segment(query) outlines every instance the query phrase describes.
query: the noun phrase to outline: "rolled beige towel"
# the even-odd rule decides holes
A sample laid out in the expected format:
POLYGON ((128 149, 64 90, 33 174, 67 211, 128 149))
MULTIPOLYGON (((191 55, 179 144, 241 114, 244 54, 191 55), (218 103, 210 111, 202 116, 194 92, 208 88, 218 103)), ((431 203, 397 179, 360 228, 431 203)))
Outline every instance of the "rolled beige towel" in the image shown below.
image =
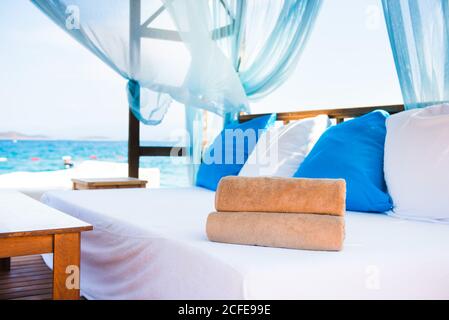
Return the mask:
POLYGON ((270 212, 293 213, 310 213, 330 215, 343 216, 346 208, 346 180, 287 178, 259 177, 255 178, 247 177, 226 177, 221 179, 216 192, 215 201, 216 210, 220 212, 270 212))
POLYGON ((210 241, 225 243, 249 245, 284 248, 323 251, 338 251, 342 250, 345 234, 345 226, 343 217, 327 215, 305 214, 245 212, 231 212, 221 213, 213 212, 208 217, 206 227, 207 236, 210 241))

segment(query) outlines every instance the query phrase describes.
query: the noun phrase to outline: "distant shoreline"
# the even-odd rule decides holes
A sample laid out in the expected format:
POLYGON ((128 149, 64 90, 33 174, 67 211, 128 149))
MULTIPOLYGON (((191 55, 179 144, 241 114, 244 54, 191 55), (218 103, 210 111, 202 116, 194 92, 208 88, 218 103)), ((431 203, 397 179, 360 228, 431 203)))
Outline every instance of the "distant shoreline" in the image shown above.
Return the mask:
MULTIPOLYGON (((0 142, 9 142, 7 141, 17 142, 21 141, 28 142, 32 141, 41 142, 101 142, 105 143, 109 142, 113 143, 122 142, 127 142, 127 139, 116 139, 100 136, 89 136, 73 138, 56 138, 43 135, 30 135, 19 132, 13 131, 8 131, 4 132, 0 132, 0 142)), ((162 141, 142 140, 141 143, 142 146, 153 146, 157 147, 164 146, 176 146, 180 141, 162 141)))
MULTIPOLYGON (((107 142, 114 143, 127 143, 129 140, 124 140, 102 139, 104 140, 98 139, 57 139, 53 138, 41 139, 9 139, 0 137, 0 142, 18 142, 16 143, 23 142, 94 142, 109 143, 107 142)), ((160 141, 142 140, 141 143, 142 146, 152 146, 156 147, 167 146, 175 146, 180 142, 176 141, 160 141)))
POLYGON ((95 139, 75 138, 61 138, 63 139, 57 138, 16 138, 18 139, 12 138, 8 138, 0 137, 0 141, 38 141, 42 142, 47 141, 79 141, 84 142, 88 141, 97 142, 125 142, 128 140, 124 139, 122 140, 106 139, 95 139))
POLYGON ((25 140, 28 141, 35 141, 33 140, 42 141, 73 141, 114 141, 110 138, 105 136, 94 136, 96 135, 91 136, 79 137, 72 139, 59 139, 44 135, 40 134, 33 135, 15 131, 7 131, 5 132, 0 132, 0 140, 21 141, 25 140))

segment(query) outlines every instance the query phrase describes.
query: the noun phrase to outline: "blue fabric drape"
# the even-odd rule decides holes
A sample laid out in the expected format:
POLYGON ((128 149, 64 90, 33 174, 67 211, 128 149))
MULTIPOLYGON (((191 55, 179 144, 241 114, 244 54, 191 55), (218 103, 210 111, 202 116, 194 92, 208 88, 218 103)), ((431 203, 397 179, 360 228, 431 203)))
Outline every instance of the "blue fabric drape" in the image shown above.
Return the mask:
POLYGON ((162 121, 173 99, 191 108, 204 109, 223 116, 226 112, 237 112, 241 110, 248 110, 248 103, 242 86, 230 62, 221 52, 210 36, 212 28, 209 10, 209 1, 184 0, 31 0, 37 7, 59 26, 124 78, 128 80, 127 91, 131 110, 140 121, 148 125, 157 125, 162 121), (79 14, 77 26, 70 28, 67 23, 70 19, 71 8, 75 8, 79 14), (146 23, 161 7, 165 8, 157 17, 157 22, 163 26, 146 23))
POLYGON ((204 110, 223 117, 228 122, 235 120, 238 112, 249 112, 248 97, 255 99, 266 95, 282 84, 293 70, 306 43, 321 4, 320 0, 98 0, 30 0, 44 13, 59 26, 124 78, 128 80, 127 91, 130 108, 136 117, 145 124, 156 125, 162 121, 173 100, 186 105, 186 126, 189 133, 188 154, 193 162, 192 179, 194 179, 198 163, 201 157, 204 110), (69 29, 67 20, 71 12, 70 8, 76 8, 79 14, 78 26, 69 29))
POLYGON ((214 32, 208 0, 31 0, 36 6, 60 27, 124 78, 128 80, 127 93, 130 108, 135 116, 143 123, 149 125, 158 125, 163 119, 173 100, 186 106, 186 127, 189 133, 188 154, 192 161, 192 179, 194 176, 195 168, 201 153, 201 132, 194 128, 201 127, 202 109, 221 116, 231 113, 236 114, 241 111, 249 111, 248 101, 241 83, 229 59, 224 55, 210 35, 214 32), (73 20, 70 16, 72 9, 78 12, 76 27, 70 28, 66 22, 73 20))
POLYGON ((449 101, 449 0, 382 0, 383 8, 389 36, 397 71, 405 105, 407 109, 423 107, 440 102, 449 101))
MULTIPOLYGON (((267 95, 283 84, 290 74, 294 71, 300 56, 306 45, 319 12, 322 2, 321 0, 273 0, 269 1, 251 0, 224 0, 222 1, 213 1, 211 7, 214 30, 221 31, 215 33, 219 46, 231 61, 234 68, 238 74, 246 95, 253 100, 261 98, 267 95), (234 32, 229 36, 225 36, 231 28, 234 32)), ((224 118, 224 124, 235 121, 239 112, 227 112, 224 118)), ((195 118, 200 119, 204 116, 200 114, 195 110, 187 110, 191 119, 196 112, 195 118)), ((191 141, 196 152, 202 152, 198 145, 203 142, 199 140, 191 141)), ((200 136, 199 131, 192 136, 200 136)))
POLYGON ((128 57, 122 53, 129 51, 129 40, 123 41, 125 33, 129 34, 128 29, 129 22, 128 7, 123 1, 120 5, 111 1, 107 12, 101 13, 108 3, 104 1, 99 1, 94 5, 85 0, 72 1, 56 0, 31 0, 34 5, 38 8, 60 27, 69 33, 72 37, 89 50, 111 68, 124 78, 129 80, 127 87, 128 97, 131 109, 136 117, 145 124, 152 125, 156 125, 161 122, 172 99, 165 92, 151 92, 157 96, 159 103, 151 105, 151 112, 150 116, 144 116, 140 101, 140 88, 138 79, 133 79, 128 57), (67 28, 70 7, 76 7, 80 15, 80 20, 78 25, 73 28, 67 28), (106 19, 106 15, 115 20, 116 24, 108 34, 98 32, 102 25, 106 19), (121 30, 113 35, 113 30, 121 30), (113 46, 119 44, 121 46, 113 46))
POLYGON ((300 56, 305 47, 312 30, 322 4, 322 0, 288 0, 278 1, 238 0, 225 1, 232 15, 224 15, 219 4, 213 6, 215 28, 219 28, 225 24, 232 24, 237 31, 232 37, 223 38, 220 42, 221 46, 231 59, 238 74, 248 97, 252 99, 257 99, 267 95, 284 83, 290 74, 294 71, 300 56))

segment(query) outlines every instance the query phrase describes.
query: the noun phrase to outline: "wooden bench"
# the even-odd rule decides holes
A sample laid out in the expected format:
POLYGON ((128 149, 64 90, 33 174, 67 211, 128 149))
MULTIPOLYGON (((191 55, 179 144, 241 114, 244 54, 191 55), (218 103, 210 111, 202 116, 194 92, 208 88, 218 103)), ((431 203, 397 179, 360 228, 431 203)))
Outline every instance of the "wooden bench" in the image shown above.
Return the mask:
POLYGON ((80 266, 80 233, 94 229, 91 225, 47 206, 18 192, 10 191, 0 192, 0 268, 9 271, 10 257, 33 255, 40 254, 53 253, 53 300, 75 300, 80 298, 79 284, 80 266))

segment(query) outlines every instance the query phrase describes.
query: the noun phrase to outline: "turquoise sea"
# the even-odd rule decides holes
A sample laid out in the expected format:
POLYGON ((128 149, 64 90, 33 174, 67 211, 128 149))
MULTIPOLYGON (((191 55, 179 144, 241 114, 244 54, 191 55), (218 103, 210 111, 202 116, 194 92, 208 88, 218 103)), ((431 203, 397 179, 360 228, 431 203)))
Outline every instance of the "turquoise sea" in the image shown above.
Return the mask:
MULTIPOLYGON (((20 140, 16 141, 6 140, 0 140, 0 175, 17 171, 34 172, 60 170, 65 170, 62 158, 66 156, 70 156, 75 164, 88 160, 96 160, 112 162, 127 163, 127 141, 44 141, 20 140)), ((173 163, 173 159, 166 157, 143 157, 141 160, 141 168, 159 168, 161 173, 161 186, 165 187, 178 186, 188 186, 187 166, 181 164, 173 163)), ((150 141, 142 144, 145 145, 151 145, 150 141)))

